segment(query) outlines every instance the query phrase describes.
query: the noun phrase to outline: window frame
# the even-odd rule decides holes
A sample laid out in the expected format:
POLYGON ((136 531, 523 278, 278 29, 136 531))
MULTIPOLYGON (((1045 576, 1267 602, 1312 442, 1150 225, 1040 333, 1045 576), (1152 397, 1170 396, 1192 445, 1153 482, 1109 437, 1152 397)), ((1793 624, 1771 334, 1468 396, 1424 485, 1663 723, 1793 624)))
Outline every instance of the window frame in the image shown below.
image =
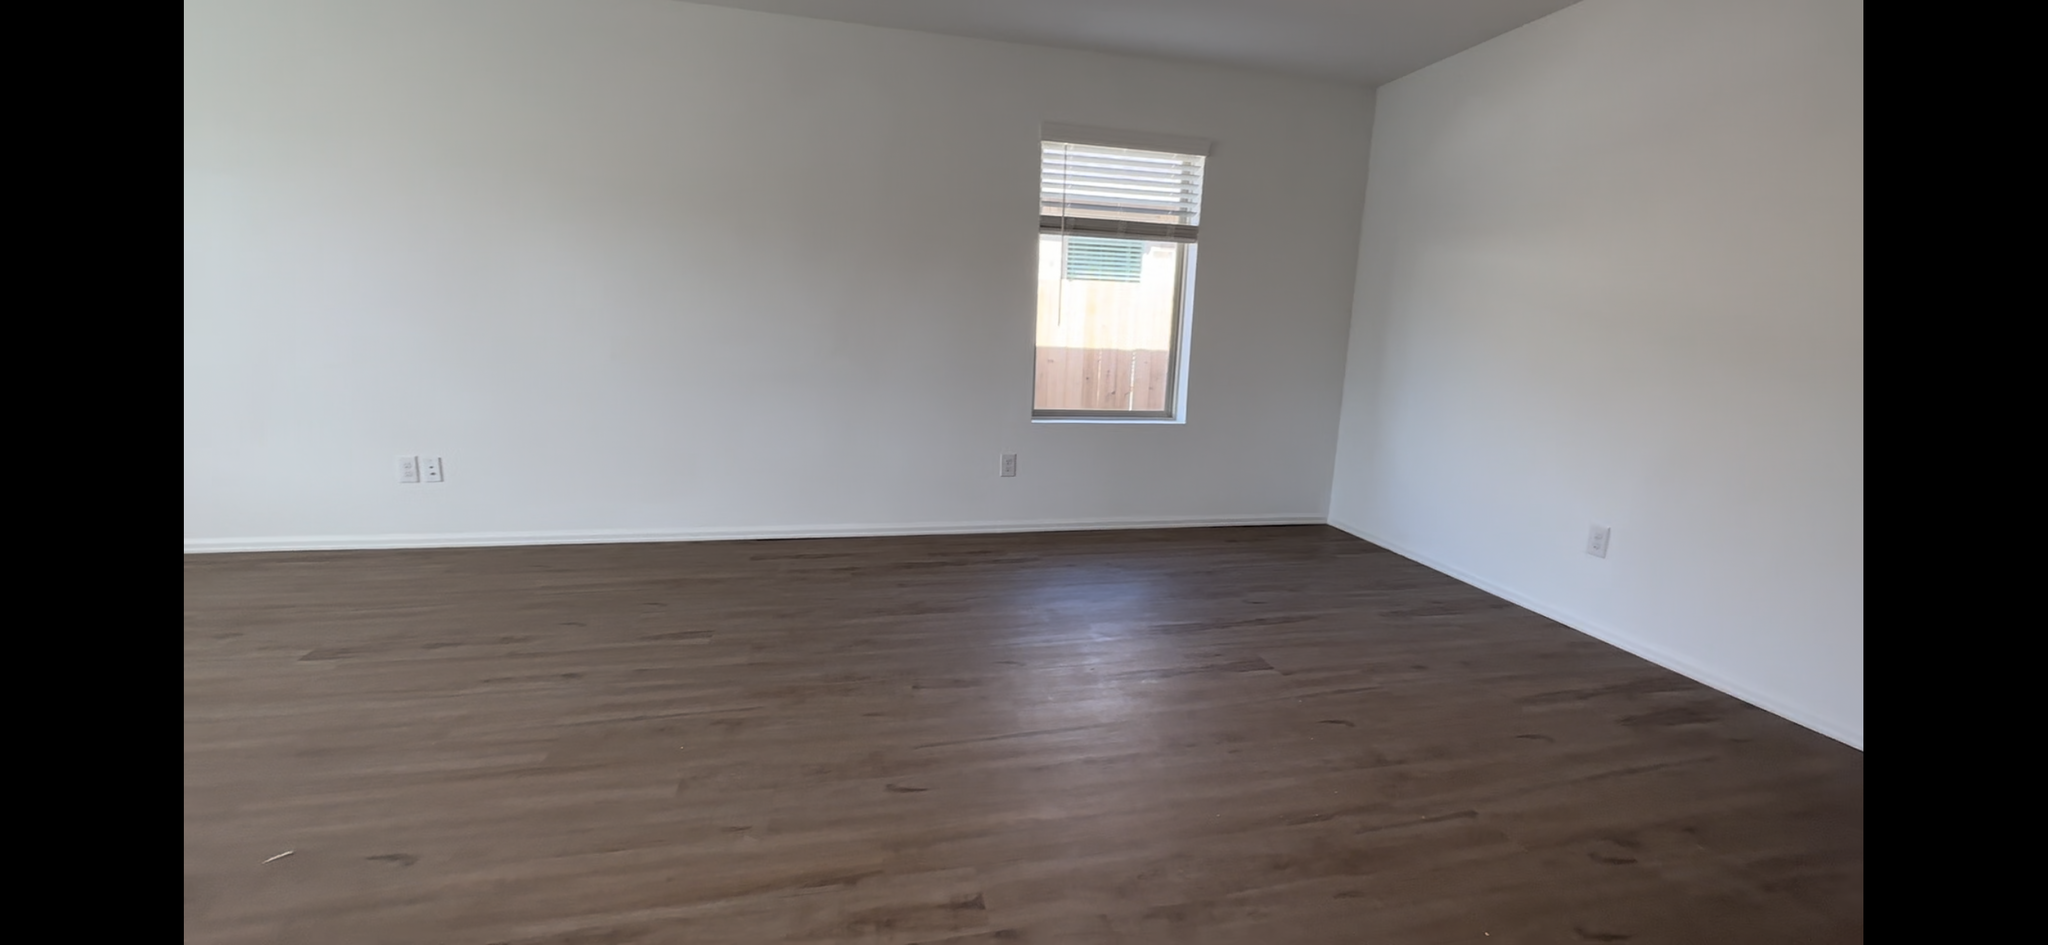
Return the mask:
POLYGON ((1038 356, 1034 337, 1033 405, 1031 417, 1033 421, 1069 421, 1084 420, 1097 422, 1136 421, 1149 422, 1178 421, 1184 405, 1180 385, 1181 363, 1185 356, 1184 335, 1191 311, 1193 261, 1197 245, 1196 241, 1176 242, 1172 323, 1169 327, 1165 408, 1157 411, 1133 410, 1088 410, 1044 409, 1036 406, 1036 360, 1038 356))
MULTIPOLYGON (((1174 292, 1168 338, 1164 410, 1103 410, 1047 409, 1037 407, 1038 353, 1034 315, 1030 421, 1036 423, 1184 423, 1186 414, 1186 380, 1195 275, 1200 237, 1199 226, 1188 239, 1047 229, 1041 214, 1038 236, 1057 235, 1061 241, 1060 275, 1065 279, 1067 242, 1071 237, 1125 239, 1141 242, 1175 242, 1174 292)), ((1041 153, 1048 142, 1141 150, 1203 157, 1204 182, 1213 142, 1198 138, 1087 127, 1047 122, 1040 127, 1039 146, 1041 153)), ((1041 157, 1041 189, 1043 185, 1043 161, 1041 157)))

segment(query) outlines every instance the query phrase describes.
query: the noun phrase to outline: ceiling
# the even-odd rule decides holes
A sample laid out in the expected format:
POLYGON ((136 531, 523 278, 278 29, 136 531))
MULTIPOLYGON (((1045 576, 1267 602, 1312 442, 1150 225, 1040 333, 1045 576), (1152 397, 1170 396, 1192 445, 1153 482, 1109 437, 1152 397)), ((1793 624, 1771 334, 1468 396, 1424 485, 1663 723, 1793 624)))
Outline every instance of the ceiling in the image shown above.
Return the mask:
POLYGON ((943 34, 1214 63, 1373 85, 1386 82, 1570 5, 1573 0, 695 0, 712 5, 943 34))

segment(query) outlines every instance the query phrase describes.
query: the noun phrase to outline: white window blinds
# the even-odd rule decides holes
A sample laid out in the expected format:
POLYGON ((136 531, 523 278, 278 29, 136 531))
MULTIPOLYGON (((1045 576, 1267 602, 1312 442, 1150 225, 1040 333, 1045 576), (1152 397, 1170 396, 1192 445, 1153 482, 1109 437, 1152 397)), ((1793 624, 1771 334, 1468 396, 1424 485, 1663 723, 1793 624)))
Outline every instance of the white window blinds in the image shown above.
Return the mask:
POLYGON ((1041 231, 1080 235, 1194 242, 1198 235, 1204 155, 1104 146, 1048 139, 1042 142, 1041 196, 1041 231))

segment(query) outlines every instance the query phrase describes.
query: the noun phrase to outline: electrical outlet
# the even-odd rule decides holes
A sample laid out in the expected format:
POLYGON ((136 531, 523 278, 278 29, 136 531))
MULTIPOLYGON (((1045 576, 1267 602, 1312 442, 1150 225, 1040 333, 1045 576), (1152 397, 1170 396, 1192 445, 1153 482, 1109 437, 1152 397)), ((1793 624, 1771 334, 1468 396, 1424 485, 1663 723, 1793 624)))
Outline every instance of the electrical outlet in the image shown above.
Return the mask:
POLYGON ((440 482, 444 479, 442 460, 438 457, 430 457, 425 459, 421 466, 422 479, 426 482, 440 482))
POLYGON ((1005 453, 1001 455, 1000 477, 1015 477, 1017 473, 1017 453, 1005 453))
POLYGON ((1595 524, 1590 527, 1585 550, 1588 555, 1601 558, 1606 558, 1611 531, 1609 527, 1595 524))
POLYGON ((399 456, 397 460, 397 474, 399 483, 416 483, 420 481, 419 465, 417 456, 399 456))

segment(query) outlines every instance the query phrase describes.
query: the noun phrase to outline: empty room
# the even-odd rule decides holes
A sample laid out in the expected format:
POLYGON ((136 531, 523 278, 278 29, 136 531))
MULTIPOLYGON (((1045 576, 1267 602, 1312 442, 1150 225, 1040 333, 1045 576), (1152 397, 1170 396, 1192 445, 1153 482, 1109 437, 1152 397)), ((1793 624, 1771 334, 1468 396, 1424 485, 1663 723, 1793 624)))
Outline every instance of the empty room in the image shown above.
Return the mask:
POLYGON ((193 945, 659 945, 663 943, 1414 943, 1847 943, 1863 941, 1863 7, 1859 0, 187 0, 184 4, 184 940, 193 945))

